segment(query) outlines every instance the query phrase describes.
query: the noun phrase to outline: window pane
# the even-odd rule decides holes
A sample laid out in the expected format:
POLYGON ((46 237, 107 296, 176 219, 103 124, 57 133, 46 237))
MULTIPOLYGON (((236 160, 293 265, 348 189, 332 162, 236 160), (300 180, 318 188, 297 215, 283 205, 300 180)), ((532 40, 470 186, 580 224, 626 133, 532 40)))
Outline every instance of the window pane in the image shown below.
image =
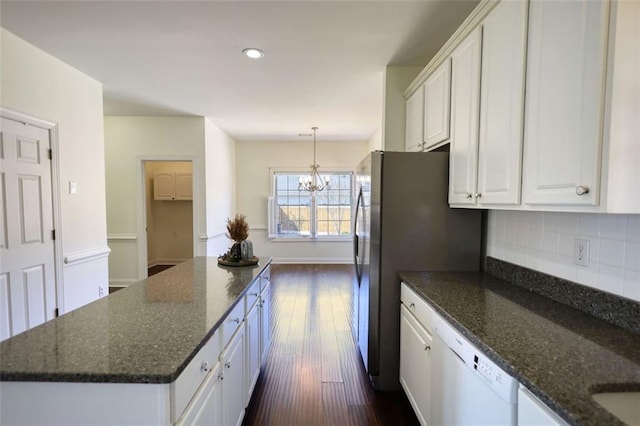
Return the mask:
POLYGON ((312 236, 315 227, 315 235, 322 236, 351 236, 352 173, 323 173, 321 177, 329 179, 330 188, 314 194, 298 190, 299 178, 308 176, 297 173, 276 173, 274 195, 276 206, 276 235, 282 237, 312 236), (315 216, 311 211, 314 196, 316 206, 315 216), (313 216, 316 222, 312 225, 313 216))
POLYGON ((317 213, 316 217, 317 229, 317 235, 322 236, 347 236, 351 235, 351 210, 352 190, 351 186, 352 178, 352 173, 330 174, 329 176, 330 188, 322 192, 317 194, 317 213))

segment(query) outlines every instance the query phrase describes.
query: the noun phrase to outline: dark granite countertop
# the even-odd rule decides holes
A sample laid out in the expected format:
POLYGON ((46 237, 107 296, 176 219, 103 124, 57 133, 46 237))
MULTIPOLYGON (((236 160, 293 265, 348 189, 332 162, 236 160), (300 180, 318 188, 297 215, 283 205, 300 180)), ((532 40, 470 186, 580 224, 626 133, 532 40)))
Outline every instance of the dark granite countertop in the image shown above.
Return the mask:
POLYGON ((595 402, 590 395, 597 392, 640 391, 640 336, 624 329, 485 273, 469 272, 450 273, 444 272, 423 273, 419 272, 400 273, 400 278, 433 306, 435 310, 507 372, 514 377, 570 424, 591 425, 614 425, 623 423, 595 402))
POLYGON ((272 260, 267 257, 261 257, 257 266, 236 268, 218 266, 216 257, 196 257, 160 273, 0 343, 0 381, 106 382, 115 383, 172 383, 199 350, 213 334, 229 311, 240 301, 246 289, 272 260))

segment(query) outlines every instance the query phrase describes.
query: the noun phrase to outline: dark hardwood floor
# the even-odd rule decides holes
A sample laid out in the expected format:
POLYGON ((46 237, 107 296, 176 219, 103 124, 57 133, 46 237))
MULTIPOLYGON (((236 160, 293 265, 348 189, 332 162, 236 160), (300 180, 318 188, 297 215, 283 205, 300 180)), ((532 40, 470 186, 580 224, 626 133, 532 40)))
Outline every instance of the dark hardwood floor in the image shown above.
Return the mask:
POLYGON ((351 332, 353 267, 349 265, 273 265, 271 274, 272 292, 272 346, 243 421, 244 425, 414 425, 419 424, 403 392, 380 392, 372 390, 351 332))

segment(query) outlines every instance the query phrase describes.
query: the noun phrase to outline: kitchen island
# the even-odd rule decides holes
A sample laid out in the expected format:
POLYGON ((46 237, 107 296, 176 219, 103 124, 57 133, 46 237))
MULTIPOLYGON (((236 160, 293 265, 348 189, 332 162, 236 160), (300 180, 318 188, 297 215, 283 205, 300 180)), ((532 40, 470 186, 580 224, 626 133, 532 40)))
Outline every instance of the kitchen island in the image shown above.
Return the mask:
MULTIPOLYGON (((248 330, 247 316, 253 307, 268 311, 264 304, 264 289, 268 291, 270 258, 260 257, 258 265, 250 267, 221 267, 216 258, 198 257, 185 262, 113 294, 0 343, 0 361, 1 423, 13 424, 17 418, 24 423, 144 423, 165 424, 177 422, 188 409, 192 399, 222 358, 225 348, 237 340, 242 342, 242 365, 250 344, 244 341, 248 332, 255 336, 255 324, 248 330), (65 410, 71 410, 72 416, 63 415, 65 410)), ((242 408, 246 407, 244 395, 250 390, 244 382, 249 375, 242 371, 242 408)), ((268 332, 268 327, 258 326, 258 330, 268 332)), ((267 347, 255 349, 264 354, 267 347)), ((268 343, 268 336, 258 336, 268 343)))
MULTIPOLYGON (((604 305, 611 303, 613 321, 627 322, 628 330, 541 295, 522 286, 513 284, 488 273, 474 272, 400 272, 400 278, 432 307, 436 313, 448 322, 502 369, 517 380, 530 392, 567 423, 577 425, 624 424, 593 400, 594 393, 640 391, 640 336, 633 331, 639 319, 640 305, 632 300, 622 300, 615 306, 612 301, 615 297, 599 293, 595 290, 579 288, 572 294, 573 289, 558 282, 553 288, 564 297, 570 295, 585 305, 585 309, 605 309, 604 305)), ((536 272, 502 262, 497 268, 518 268, 519 279, 534 281, 536 272)))

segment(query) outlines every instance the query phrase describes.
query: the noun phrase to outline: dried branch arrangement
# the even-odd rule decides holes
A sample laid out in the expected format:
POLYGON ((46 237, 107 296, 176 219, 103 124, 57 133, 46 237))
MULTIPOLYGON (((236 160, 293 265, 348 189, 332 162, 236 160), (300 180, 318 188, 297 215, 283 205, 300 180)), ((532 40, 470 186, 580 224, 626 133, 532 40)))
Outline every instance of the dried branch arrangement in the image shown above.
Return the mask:
POLYGON ((246 216, 241 214, 236 214, 233 220, 231 219, 227 219, 227 227, 226 225, 227 232, 226 236, 232 240, 238 243, 243 241, 247 239, 249 234, 249 226, 246 220, 246 216))

